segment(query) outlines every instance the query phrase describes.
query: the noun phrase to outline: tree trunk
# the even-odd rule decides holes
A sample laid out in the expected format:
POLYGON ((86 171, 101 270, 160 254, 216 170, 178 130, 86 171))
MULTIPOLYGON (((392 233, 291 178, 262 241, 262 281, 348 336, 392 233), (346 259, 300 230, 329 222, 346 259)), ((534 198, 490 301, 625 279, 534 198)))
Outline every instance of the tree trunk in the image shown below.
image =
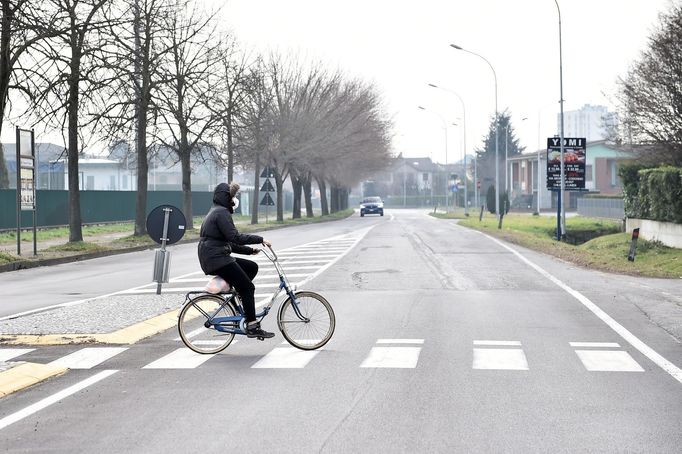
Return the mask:
POLYGON ((77 46, 77 36, 76 31, 72 32, 71 47, 72 56, 70 68, 71 73, 69 77, 68 102, 68 177, 69 199, 69 242, 78 242, 83 240, 82 231, 82 223, 80 209, 79 174, 78 125, 79 95, 80 50, 77 46))
MULTIPOLYGON (((2 132, 5 115, 5 110, 7 106, 9 91, 10 78, 12 70, 10 63, 11 29, 10 24, 13 19, 12 15, 14 12, 10 7, 10 2, 2 1, 2 23, 0 29, 0 137, 2 132)), ((0 189, 5 189, 9 188, 9 177, 3 148, 0 143, 0 189)))
POLYGON ((228 183, 233 182, 234 164, 233 135, 232 126, 231 116, 231 112, 228 112, 227 123, 226 121, 227 137, 228 166, 228 183))
POLYGON ((311 183, 312 178, 310 174, 311 173, 307 173, 306 177, 303 182, 303 188, 305 203, 306 213, 306 217, 310 218, 314 217, 312 202, 312 181, 311 183))
POLYGON ((283 181, 280 174, 279 170, 274 172, 277 193, 276 200, 277 222, 283 222, 283 181))
POLYGON ((141 105, 138 112, 137 119, 138 124, 136 130, 137 179, 136 204, 136 213, 134 234, 138 236, 146 235, 146 222, 148 179, 148 162, 146 144, 147 112, 147 106, 141 105))
POLYGON ((337 187, 336 186, 332 186, 330 195, 331 201, 331 213, 335 213, 335 212, 339 211, 339 197, 338 193, 339 191, 337 187))
POLYGON ((182 132, 181 135, 182 135, 180 149, 180 153, 182 176, 182 186, 183 198, 182 207, 186 222, 186 229, 193 229, 192 206, 191 179, 190 151, 187 143, 186 132, 182 132))
POLYGON ((145 41, 145 47, 141 42, 141 23, 139 4, 135 2, 134 18, 135 24, 135 44, 136 48, 135 63, 135 78, 139 77, 140 87, 136 94, 136 131, 135 144, 137 171, 136 210, 135 218, 134 235, 139 236, 146 235, 147 194, 148 190, 148 162, 146 136, 150 85, 150 66, 149 43, 145 41))
POLYGON ((326 184, 323 178, 316 178, 316 179, 320 193, 320 197, 322 216, 329 215, 329 208, 327 196, 326 191, 326 184))
POLYGON ((302 183, 300 177, 291 175, 291 179, 293 190, 293 202, 292 219, 301 219, 301 199, 302 183))
POLYGON ((254 190, 252 199, 251 214, 251 224, 258 224, 259 201, 260 175, 261 170, 260 167, 260 155, 257 151, 255 158, 255 165, 254 186, 254 190))

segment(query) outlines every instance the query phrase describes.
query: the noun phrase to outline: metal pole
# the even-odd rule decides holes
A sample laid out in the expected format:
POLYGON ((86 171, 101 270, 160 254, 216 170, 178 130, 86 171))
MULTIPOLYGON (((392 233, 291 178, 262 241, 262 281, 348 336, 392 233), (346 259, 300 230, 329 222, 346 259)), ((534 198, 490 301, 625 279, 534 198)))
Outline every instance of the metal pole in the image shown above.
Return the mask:
POLYGON ((479 205, 479 192, 477 174, 477 155, 474 160, 474 182, 475 188, 474 186, 475 192, 475 202, 477 208, 479 205))
POLYGON ((20 131, 19 127, 16 127, 16 167, 16 198, 17 206, 16 204, 17 214, 17 255, 21 256, 21 245, 20 241, 21 229, 21 178, 20 174, 21 168, 20 145, 20 131))
POLYGON ((538 112, 538 140, 537 163, 537 212, 539 216, 541 212, 541 183, 542 185, 541 176, 541 149, 542 149, 540 137, 540 112, 538 112))
POLYGON ((447 129, 448 128, 444 127, 445 141, 445 158, 446 180, 445 188, 446 202, 445 204, 446 208, 446 214, 449 210, 449 196, 448 183, 449 179, 448 172, 448 148, 447 133, 447 129))
POLYGON ((37 254, 37 193, 38 171, 39 163, 37 159, 34 158, 36 157, 35 150, 35 145, 34 128, 31 131, 31 143, 33 159, 33 225, 33 244, 34 256, 38 255, 37 254))
POLYGON ((509 190, 508 189, 508 165, 509 167, 508 158, 508 131, 509 123, 505 128, 505 181, 505 191, 509 190))
POLYGON ((560 176, 561 182, 558 207, 558 217, 560 218, 558 224, 559 230, 558 235, 560 239, 565 237, 565 211, 564 200, 565 186, 564 163, 564 132, 563 79, 562 52, 561 14, 558 1, 554 0, 557 7, 559 19, 559 49, 560 71, 560 149, 561 171, 560 176))

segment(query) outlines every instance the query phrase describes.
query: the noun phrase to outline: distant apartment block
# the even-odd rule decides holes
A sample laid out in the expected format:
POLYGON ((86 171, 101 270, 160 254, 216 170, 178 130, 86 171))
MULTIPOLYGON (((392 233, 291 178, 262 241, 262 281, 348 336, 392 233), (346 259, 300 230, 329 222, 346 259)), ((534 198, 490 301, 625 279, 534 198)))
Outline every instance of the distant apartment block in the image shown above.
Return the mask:
MULTIPOLYGON (((608 107, 586 104, 578 110, 564 112, 564 137, 585 137, 588 142, 603 140, 607 138, 608 130, 607 126, 614 126, 617 121, 617 116, 613 113, 608 111, 608 107)), ((560 130, 560 114, 557 114, 557 134, 560 130)))

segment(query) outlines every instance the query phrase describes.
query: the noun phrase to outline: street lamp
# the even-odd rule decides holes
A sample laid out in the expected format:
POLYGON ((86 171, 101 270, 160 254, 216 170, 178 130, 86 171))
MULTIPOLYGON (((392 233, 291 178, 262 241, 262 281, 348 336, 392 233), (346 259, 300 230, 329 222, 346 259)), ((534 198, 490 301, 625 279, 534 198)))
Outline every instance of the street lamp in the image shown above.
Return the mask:
POLYGON ((557 7, 559 23, 559 49, 560 83, 560 164, 561 168, 560 177, 561 181, 560 190, 560 194, 558 198, 557 227, 557 240, 561 240, 565 235, 565 207, 563 201, 565 189, 564 160, 564 130, 563 87, 562 47, 561 28, 561 14, 559 5, 557 0, 554 1, 557 7))
MULTIPOLYGON (((447 124, 441 115, 436 112, 427 109, 422 106, 418 106, 419 109, 433 114, 437 116, 441 121, 443 125, 445 142, 445 161, 446 173, 447 171, 448 152, 447 137, 447 124)), ((446 181, 446 213, 449 208, 449 200, 447 188, 447 178, 446 181)), ((431 184, 432 190, 433 188, 433 184, 431 184)))
MULTIPOLYGON (((455 95, 462 104, 463 114, 462 121, 463 119, 463 126, 464 168, 465 183, 464 186, 464 195, 465 215, 468 215, 468 203, 467 180, 467 159, 466 136, 466 111, 464 102, 458 93, 452 90, 442 87, 436 85, 431 83, 428 83, 429 86, 435 88, 443 90, 455 95)), ((477 194, 477 190, 475 200, 476 206, 478 205, 477 194)), ((474 177, 474 181, 476 181, 477 176, 475 170, 474 177)), ((446 164, 447 167, 447 161, 446 164)))
MULTIPOLYGON (((498 104, 497 81, 496 73, 490 62, 483 56, 454 44, 449 44, 452 48, 472 54, 484 60, 490 68, 494 77, 495 109, 495 199, 496 215, 499 220, 500 215, 499 196, 499 143, 498 131, 499 127, 498 116, 498 104)), ((497 225, 501 228, 501 225, 497 225)))

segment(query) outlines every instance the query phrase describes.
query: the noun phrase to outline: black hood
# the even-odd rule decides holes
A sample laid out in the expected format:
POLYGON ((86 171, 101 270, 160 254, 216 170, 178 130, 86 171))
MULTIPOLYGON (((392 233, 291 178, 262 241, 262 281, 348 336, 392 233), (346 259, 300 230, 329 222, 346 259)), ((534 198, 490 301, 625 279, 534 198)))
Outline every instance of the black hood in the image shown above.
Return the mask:
POLYGON ((230 194, 230 186, 226 183, 221 183, 216 186, 214 192, 213 199, 213 203, 224 207, 229 209, 231 206, 231 200, 232 198, 230 194))

